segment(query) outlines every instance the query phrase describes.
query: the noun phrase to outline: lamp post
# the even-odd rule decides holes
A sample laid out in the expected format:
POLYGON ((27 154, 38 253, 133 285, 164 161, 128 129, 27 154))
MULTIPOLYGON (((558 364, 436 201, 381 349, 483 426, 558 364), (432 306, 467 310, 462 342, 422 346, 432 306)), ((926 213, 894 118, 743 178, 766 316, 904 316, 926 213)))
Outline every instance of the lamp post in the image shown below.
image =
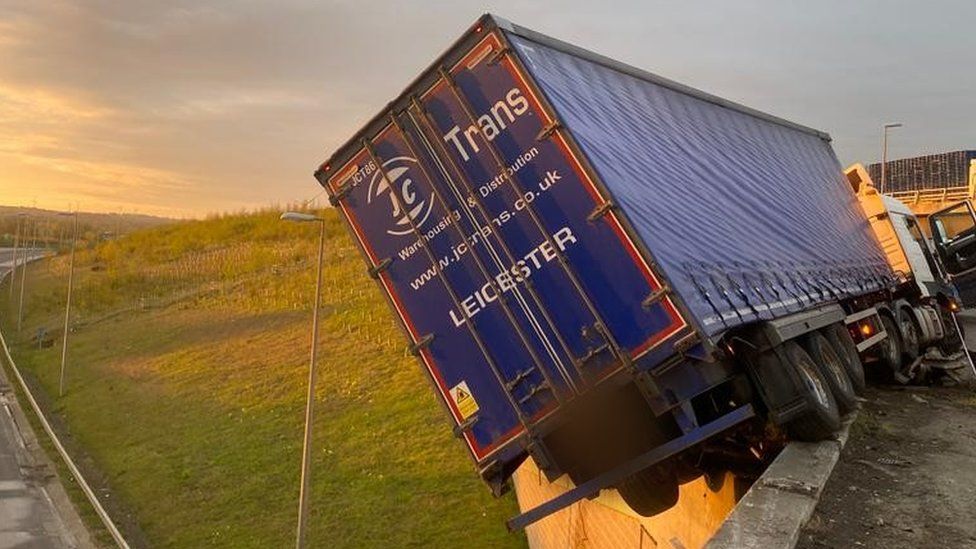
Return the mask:
POLYGON ((314 215, 297 212, 286 212, 281 215, 280 219, 295 222, 315 222, 320 224, 320 230, 317 271, 312 326, 312 330, 304 431, 302 464, 301 471, 301 484, 299 498, 299 513, 296 537, 296 548, 301 549, 305 548, 305 542, 308 517, 308 512, 313 416, 314 408, 314 395, 316 379, 316 367, 319 315, 321 299, 322 275, 324 259, 325 229, 324 219, 314 215))
POLYGON ((65 377, 70 316, 73 285, 73 271, 75 251, 77 236, 77 230, 78 216, 77 211, 70 213, 61 213, 58 215, 73 216, 72 229, 72 236, 69 260, 69 270, 67 296, 65 308, 64 330, 61 359, 59 382, 59 396, 63 396, 64 392, 65 377))
POLYGON ((881 169, 881 175, 880 190, 881 194, 884 194, 886 189, 886 183, 888 138, 888 132, 890 129, 899 128, 903 126, 901 123, 887 123, 883 125, 883 145, 881 169))
MULTIPOLYGON (((24 259, 21 271, 21 281, 19 301, 17 328, 18 332, 22 331, 24 297, 27 275, 27 262, 33 258, 28 256, 28 252, 26 248, 23 252, 24 259)), ((33 236, 29 250, 32 255, 35 251, 37 239, 38 224, 36 219, 33 224, 33 236)), ((24 238, 26 243, 27 234, 25 233, 24 238)))
POLYGON ((16 226, 13 252, 12 259, 12 266, 10 272, 10 299, 12 305, 14 294, 14 287, 16 278, 17 266, 17 260, 21 229, 21 224, 22 218, 27 214, 21 213, 16 214, 17 219, 16 226))

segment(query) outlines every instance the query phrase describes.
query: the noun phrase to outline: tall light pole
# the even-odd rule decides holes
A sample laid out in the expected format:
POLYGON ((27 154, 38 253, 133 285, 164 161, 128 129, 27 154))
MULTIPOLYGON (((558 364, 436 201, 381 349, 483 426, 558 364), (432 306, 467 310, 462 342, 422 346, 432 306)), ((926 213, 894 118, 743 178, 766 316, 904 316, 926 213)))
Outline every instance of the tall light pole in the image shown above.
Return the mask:
POLYGON ((23 213, 16 214, 17 219, 14 244, 12 259, 12 266, 10 272, 10 300, 12 305, 14 294, 14 290, 17 268, 17 260, 20 237, 21 229, 21 224, 22 218, 26 215, 23 213))
MULTIPOLYGON (((24 259, 24 264, 21 270, 21 281, 19 301, 18 312, 17 331, 21 333, 23 318, 23 307, 27 273, 27 263, 32 258, 28 256, 28 254, 26 247, 23 253, 24 259)), ((35 250, 37 240, 38 222, 35 220, 33 224, 33 236, 30 248, 29 249, 31 254, 33 254, 35 250)), ((27 234, 25 233, 24 238, 26 243, 27 234)))
POLYGON ((63 396, 64 392, 65 377, 70 316, 73 285, 73 271, 75 251, 77 236, 78 213, 76 211, 72 213, 63 213, 58 215, 73 215, 72 232, 72 238, 70 250, 68 285, 65 309, 64 329, 59 380, 59 396, 63 396))
POLYGON ((317 222, 320 226, 320 230, 316 285, 312 324, 312 330, 305 419, 301 476, 301 484, 299 498, 299 514, 296 538, 296 548, 301 549, 305 548, 308 513, 313 418, 314 406, 314 395, 316 379, 316 362, 317 352, 319 315, 321 299, 322 275, 324 262, 325 226, 324 219, 310 214, 295 212, 286 212, 281 215, 282 220, 298 222, 317 222))
POLYGON ((887 155, 888 145, 888 132, 890 129, 899 128, 904 125, 900 123, 887 123, 883 125, 883 139, 881 171, 881 175, 880 190, 881 194, 884 194, 886 189, 887 155))

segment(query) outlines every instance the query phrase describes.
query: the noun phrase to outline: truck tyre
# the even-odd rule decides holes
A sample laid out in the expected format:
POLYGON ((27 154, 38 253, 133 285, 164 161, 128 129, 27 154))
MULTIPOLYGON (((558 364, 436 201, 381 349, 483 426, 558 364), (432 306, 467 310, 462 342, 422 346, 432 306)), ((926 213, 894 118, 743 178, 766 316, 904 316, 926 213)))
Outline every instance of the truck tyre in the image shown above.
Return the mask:
POLYGON ((886 370, 883 374, 884 379, 893 379, 895 373, 901 371, 902 361, 902 347, 901 338, 896 323, 888 316, 882 313, 881 318, 882 324, 887 334, 887 336, 879 346, 880 354, 880 361, 886 370))
POLYGON ((798 389, 799 396, 807 403, 807 411, 787 424, 787 430, 791 436, 797 440, 815 442, 830 438, 841 426, 839 409, 826 381, 815 361, 795 342, 789 341, 783 344, 783 349, 788 361, 787 367, 792 368, 800 382, 798 389))
POLYGON ((856 407, 857 401, 853 385, 848 376, 843 360, 826 338, 820 332, 811 332, 803 338, 804 348, 819 368, 837 404, 839 412, 843 415, 852 412, 856 407))
POLYGON ((910 364, 919 356, 920 350, 919 346, 920 331, 912 316, 912 312, 902 308, 899 324, 902 347, 902 355, 903 363, 910 364))
POLYGON ((641 516, 648 517, 658 514, 671 508, 679 501, 679 485, 675 476, 664 471, 657 467, 650 467, 626 479, 618 484, 616 488, 622 499, 636 512, 641 516))
POLYGON ((832 324, 821 331, 844 362, 845 368, 856 395, 862 395, 866 387, 866 379, 863 364, 851 334, 843 324, 832 324))
POLYGON ((714 493, 720 492, 724 486, 728 471, 720 469, 714 469, 716 470, 707 471, 704 477, 707 488, 714 493))

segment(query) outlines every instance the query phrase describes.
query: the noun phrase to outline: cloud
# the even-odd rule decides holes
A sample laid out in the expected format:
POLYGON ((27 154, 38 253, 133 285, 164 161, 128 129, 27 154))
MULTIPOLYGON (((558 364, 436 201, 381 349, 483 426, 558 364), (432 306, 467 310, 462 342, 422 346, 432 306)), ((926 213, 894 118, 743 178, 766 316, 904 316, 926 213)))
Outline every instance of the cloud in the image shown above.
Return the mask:
MULTIPOLYGON (((90 209, 136 208, 148 212, 187 215, 307 199, 320 191, 309 172, 391 99, 485 9, 483 1, 366 2, 347 0, 281 0, 267 3, 232 0, 106 1, 94 0, 0 1, 0 202, 48 201, 61 208, 66 200, 83 200, 90 209)), ((976 48, 968 25, 976 16, 975 4, 960 4, 949 10, 905 1, 896 6, 830 2, 803 5, 747 1, 732 4, 704 2, 650 6, 644 2, 622 2, 613 9, 581 0, 547 4, 505 0, 489 0, 490 9, 525 25, 725 97, 831 132, 841 159, 870 161, 877 155, 877 126, 888 117, 907 123, 892 145, 893 155, 975 146, 976 113, 970 105, 976 74, 962 63, 976 48)))
POLYGON ((299 199, 319 191, 309 173, 320 157, 321 138, 311 137, 316 127, 310 120, 343 119, 356 100, 347 101, 285 61, 282 53, 254 38, 265 24, 261 15, 219 4, 57 3, 18 6, 0 15, 0 57, 6 61, 0 67, 0 200, 32 200, 52 187, 63 190, 57 195, 84 198, 91 208, 113 208, 122 203, 143 209, 199 216, 210 211, 299 199), (31 174, 18 180, 16 173, 31 174))

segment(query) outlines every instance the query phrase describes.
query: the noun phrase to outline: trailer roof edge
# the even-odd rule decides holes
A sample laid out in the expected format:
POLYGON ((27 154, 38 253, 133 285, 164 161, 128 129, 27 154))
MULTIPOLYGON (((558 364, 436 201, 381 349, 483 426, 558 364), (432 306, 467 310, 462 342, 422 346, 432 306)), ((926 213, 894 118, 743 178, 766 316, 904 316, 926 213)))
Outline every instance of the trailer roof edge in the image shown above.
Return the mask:
MULTIPOLYGON (((316 172, 316 177, 321 167, 340 162, 352 155, 351 147, 367 135, 378 130, 395 105, 403 101, 414 89, 430 79, 438 65, 457 56, 459 47, 472 39, 472 35, 483 31, 482 25, 487 23, 504 31, 579 57, 649 82, 689 95, 710 103, 756 117, 786 127, 816 136, 827 141, 831 140, 830 134, 783 119, 679 83, 538 32, 516 24, 502 17, 487 12, 478 17, 472 25, 443 51, 394 98, 361 126, 350 138, 334 149, 316 172)), ((325 187, 325 183, 320 180, 320 184, 325 187)))
POLYGON ((498 27, 510 33, 558 50, 596 63, 617 71, 697 98, 733 110, 738 111, 780 125, 811 134, 827 141, 833 140, 828 133, 778 117, 677 82, 575 45, 527 28, 493 14, 488 14, 498 27))

